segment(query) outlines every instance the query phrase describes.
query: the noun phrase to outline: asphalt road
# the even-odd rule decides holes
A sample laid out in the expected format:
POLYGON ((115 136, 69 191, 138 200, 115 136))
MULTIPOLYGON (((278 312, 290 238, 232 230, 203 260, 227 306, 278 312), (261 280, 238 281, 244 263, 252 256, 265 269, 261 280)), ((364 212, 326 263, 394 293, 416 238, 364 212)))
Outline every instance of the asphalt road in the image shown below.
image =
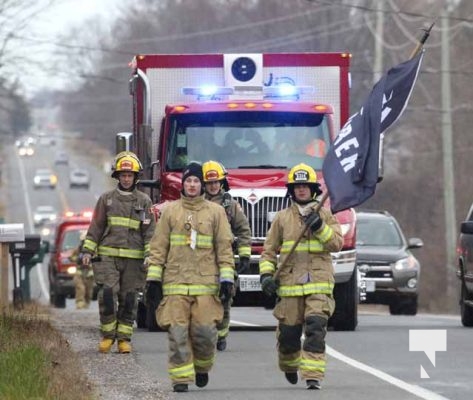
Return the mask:
MULTIPOLYGON (((209 385, 203 390, 191 385, 189 393, 178 395, 170 392, 170 398, 183 397, 190 399, 221 400, 239 398, 251 400, 268 399, 345 399, 382 400, 405 399, 460 400, 473 398, 473 371, 471 357, 473 351, 472 330, 462 327, 458 316, 425 315, 421 314, 414 317, 388 315, 386 307, 362 307, 358 328, 355 332, 327 332, 328 356, 327 370, 322 392, 306 391, 303 382, 293 386, 289 384, 277 367, 275 340, 275 321, 270 311, 259 308, 232 308, 232 326, 227 351, 218 353, 215 366, 211 372, 209 385), (440 331, 446 334, 446 351, 437 351, 434 365, 423 351, 410 351, 410 332, 426 330, 423 340, 426 349, 436 345, 441 348, 442 344, 431 339, 440 331)), ((61 211, 93 207, 97 198, 110 184, 110 180, 99 167, 89 161, 82 155, 70 155, 71 166, 54 166, 54 149, 38 146, 38 152, 31 158, 19 158, 12 147, 6 163, 8 214, 8 223, 24 222, 26 233, 35 232, 32 223, 32 211, 37 205, 46 204, 53 205, 61 211), (90 190, 68 190, 67 174, 69 167, 87 162, 92 175, 92 185, 90 190), (35 168, 50 167, 56 171, 59 177, 59 186, 54 190, 33 190, 32 179, 35 168)), ((162 332, 153 333, 137 328, 133 339, 134 355, 142 366, 163 385, 163 389, 171 390, 167 372, 167 334, 162 332)), ((48 305, 47 257, 42 265, 37 265, 31 272, 31 297, 48 305)), ((74 306, 73 300, 67 300, 67 308, 72 310, 74 306)), ((91 316, 98 305, 94 301, 91 316)), ((63 146, 59 140, 57 146, 63 146)))

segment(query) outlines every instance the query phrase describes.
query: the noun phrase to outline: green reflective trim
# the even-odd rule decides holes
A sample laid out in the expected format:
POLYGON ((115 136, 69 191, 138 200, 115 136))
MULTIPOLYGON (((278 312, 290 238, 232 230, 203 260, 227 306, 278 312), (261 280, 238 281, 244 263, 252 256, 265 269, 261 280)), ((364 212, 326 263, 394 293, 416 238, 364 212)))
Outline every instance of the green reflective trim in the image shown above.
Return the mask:
POLYGON ((199 359, 195 358, 194 361, 195 366, 198 367, 204 368, 207 367, 211 367, 213 364, 215 360, 215 355, 208 359, 199 359))
POLYGON ((104 256, 117 257, 137 259, 144 259, 144 251, 140 250, 120 248, 115 248, 107 246, 99 246, 98 250, 98 254, 104 256))
POLYGON ((213 236, 205 235, 201 234, 197 234, 197 247, 200 248, 212 248, 213 244, 213 236))
POLYGON ((324 243, 328 242, 332 237, 334 232, 333 233, 333 229, 328 225, 325 225, 321 232, 316 234, 316 235, 321 242, 324 243))
POLYGON ((83 248, 88 250, 92 252, 92 253, 95 252, 95 251, 97 247, 97 243, 89 239, 86 239, 84 242, 83 248))
POLYGON ((111 322, 106 324, 101 324, 101 331, 104 332, 111 332, 116 330, 117 325, 117 321, 115 320, 111 322))
POLYGON ((171 234, 170 237, 170 244, 176 246, 183 246, 187 245, 188 237, 188 236, 181 234, 171 234))
POLYGON ((171 379, 186 378, 190 378, 194 379, 195 375, 194 364, 190 363, 179 367, 171 368, 168 369, 168 372, 171 379))
MULTIPOLYGON (((309 241, 300 242, 295 248, 294 252, 309 252, 313 253, 325 251, 322 244, 319 240, 311 240, 309 241)), ((293 241, 287 241, 282 244, 281 250, 281 254, 286 254, 290 252, 290 250, 295 242, 293 241)))
POLYGON ((334 284, 327 282, 321 282, 313 283, 315 282, 311 282, 301 285, 295 285, 291 286, 287 285, 280 286, 278 290, 278 295, 281 297, 286 297, 301 296, 313 294, 332 294, 333 290, 334 284))
POLYGON ((147 254, 149 254, 150 248, 150 244, 148 243, 146 244, 145 244, 144 248, 144 252, 147 254))
POLYGON ((133 229, 138 230, 140 227, 140 221, 129 218, 123 217, 113 216, 107 217, 108 225, 113 226, 119 226, 133 229))
POLYGON ((302 358, 299 366, 300 370, 310 371, 315 372, 320 372, 324 373, 325 371, 326 366, 326 362, 322 360, 311 360, 302 358))
POLYGON ((242 246, 238 247, 238 253, 240 257, 250 257, 251 253, 251 247, 247 246, 242 246))
POLYGON ((281 360, 279 361, 281 365, 282 365, 293 368, 298 368, 300 364, 301 360, 301 357, 297 357, 297 358, 290 360, 281 360))
POLYGON ((175 284, 165 284, 163 287, 163 295, 189 295, 193 296, 202 295, 218 295, 219 285, 215 284, 205 285, 176 284, 175 284))
POLYGON ((229 332, 229 326, 226 327, 222 329, 218 330, 218 337, 220 338, 224 338, 228 336, 229 332))
POLYGON ((275 270, 275 267, 273 263, 269 261, 264 260, 259 263, 259 269, 260 275, 267 274, 274 274, 275 270))
POLYGON ((230 267, 221 267, 219 268, 220 274, 220 278, 225 280, 232 281, 233 283, 235 273, 234 269, 230 267))
POLYGON ((162 280, 162 276, 163 268, 162 266, 154 265, 150 265, 148 268, 147 276, 147 280, 155 281, 159 281, 162 280))
POLYGON ((117 332, 120 333, 131 336, 133 333, 133 326, 123 324, 119 323, 117 327, 117 332))
MULTIPOLYGON (((296 241, 286 241, 282 244, 280 253, 282 254, 289 253, 291 249, 295 242, 296 241)), ((309 248, 308 242, 304 241, 306 242, 300 242, 296 247, 294 251, 297 252, 308 252, 309 248)))

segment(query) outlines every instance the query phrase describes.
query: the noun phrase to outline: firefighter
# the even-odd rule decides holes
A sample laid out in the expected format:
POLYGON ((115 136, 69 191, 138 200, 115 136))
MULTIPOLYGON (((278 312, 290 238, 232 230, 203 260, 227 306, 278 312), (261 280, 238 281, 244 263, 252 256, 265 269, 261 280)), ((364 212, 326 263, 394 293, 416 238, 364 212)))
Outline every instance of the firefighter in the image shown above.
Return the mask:
POLYGON ((147 277, 146 299, 159 303, 156 315, 158 324, 168 332, 169 347, 168 372, 175 392, 187 392, 189 384, 195 383, 200 388, 207 386, 209 378, 208 374, 214 364, 217 336, 217 324, 223 317, 222 303, 229 301, 233 293, 234 275, 234 264, 232 248, 232 235, 223 207, 204 199, 202 164, 192 161, 183 171, 181 199, 169 203, 162 211, 150 247, 150 262, 147 277))
POLYGON ((293 201, 291 206, 277 213, 266 238, 259 266, 263 293, 269 296, 276 294, 280 297, 273 314, 278 321, 277 336, 277 343, 279 367, 285 374, 286 379, 292 384, 298 383, 298 371, 306 383, 308 389, 321 389, 321 382, 324 378, 326 358, 325 353, 325 339, 328 320, 334 310, 335 305, 333 297, 334 276, 330 252, 340 251, 343 242, 341 227, 329 209, 321 208, 318 213, 313 208, 318 204, 317 199, 321 192, 316 173, 313 168, 305 164, 298 164, 290 170, 287 183, 288 193, 293 201), (287 261, 282 270, 278 271, 279 276, 275 278, 278 251, 282 262, 287 261), (306 231, 292 255, 287 254, 305 227, 306 231), (303 332, 306 337, 301 347, 301 336, 303 332))
MULTIPOLYGON (((211 160, 203 163, 203 177, 205 185, 205 198, 222 206, 223 206, 232 231, 233 237, 234 248, 239 257, 239 261, 237 270, 237 274, 250 273, 250 259, 251 249, 250 245, 251 237, 251 230, 247 219, 238 202, 232 198, 228 192, 230 188, 226 177, 228 173, 221 163, 211 160)), ((230 311, 232 299, 224 303, 224 316, 222 322, 217 325, 218 331, 217 350, 222 351, 226 350, 230 321, 230 311)))
POLYGON ((136 187, 142 168, 141 162, 133 152, 125 151, 116 155, 112 167, 112 177, 119 181, 116 188, 101 195, 96 204, 93 217, 87 233, 83 248, 83 264, 89 265, 92 255, 96 255, 98 260, 94 262, 93 269, 95 280, 98 287, 98 298, 102 339, 99 345, 99 352, 108 353, 116 339, 119 353, 130 353, 133 327, 137 312, 137 296, 145 284, 149 243, 154 232, 155 221, 151 211, 152 202, 148 195, 140 191, 136 187))
POLYGON ((75 286, 75 299, 76 309, 85 309, 89 308, 93 294, 94 280, 92 267, 89 262, 87 266, 83 264, 83 254, 82 247, 84 243, 86 235, 86 231, 82 231, 80 234, 80 243, 73 251, 70 257, 72 261, 76 263, 77 267, 76 273, 73 278, 75 286))

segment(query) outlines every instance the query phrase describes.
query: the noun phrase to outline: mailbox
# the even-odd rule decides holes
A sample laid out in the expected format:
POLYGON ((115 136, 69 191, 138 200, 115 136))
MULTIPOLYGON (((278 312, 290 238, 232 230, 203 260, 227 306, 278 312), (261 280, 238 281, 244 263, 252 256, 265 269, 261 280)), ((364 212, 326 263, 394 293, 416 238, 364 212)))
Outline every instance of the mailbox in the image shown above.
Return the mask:
POLYGON ((31 269, 36 263, 41 261, 44 255, 44 251, 41 245, 41 239, 40 235, 34 234, 24 236, 24 242, 10 242, 9 246, 9 250, 12 257, 13 265, 14 279, 13 302, 15 307, 22 307, 23 300, 30 300, 30 288, 29 273, 31 269))

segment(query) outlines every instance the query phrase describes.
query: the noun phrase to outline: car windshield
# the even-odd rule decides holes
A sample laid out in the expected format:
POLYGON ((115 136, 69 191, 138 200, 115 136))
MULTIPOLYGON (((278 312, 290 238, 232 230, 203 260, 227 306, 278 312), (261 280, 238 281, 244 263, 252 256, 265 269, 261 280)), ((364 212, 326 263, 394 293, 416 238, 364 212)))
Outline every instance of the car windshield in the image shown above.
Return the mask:
POLYGON ((367 219, 359 218, 357 221, 357 246, 372 246, 395 247, 400 247, 402 244, 402 239, 393 221, 386 219, 367 219))
POLYGON ((61 248, 62 251, 76 248, 79 244, 80 243, 80 239, 81 233, 86 232, 86 230, 70 230, 65 232, 64 237, 61 248))
POLYGON ((308 113, 260 112, 242 112, 220 112, 176 115, 172 117, 166 168, 171 171, 179 171, 190 161, 205 161, 211 159, 220 161, 228 168, 286 168, 302 162, 307 163, 317 170, 321 169, 325 155, 330 145, 330 133, 328 120, 326 114, 308 113))
POLYGON ((55 209, 53 207, 49 206, 38 206, 36 210, 37 213, 55 213, 55 209))

